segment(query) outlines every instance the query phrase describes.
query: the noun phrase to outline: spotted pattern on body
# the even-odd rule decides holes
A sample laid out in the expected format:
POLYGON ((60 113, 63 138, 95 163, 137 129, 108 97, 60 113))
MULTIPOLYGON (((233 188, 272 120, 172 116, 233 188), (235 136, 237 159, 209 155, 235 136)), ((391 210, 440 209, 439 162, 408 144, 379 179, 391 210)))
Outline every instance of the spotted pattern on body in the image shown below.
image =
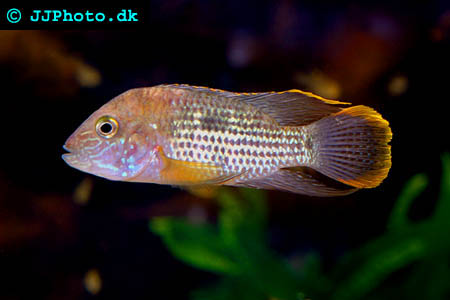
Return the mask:
POLYGON ((161 94, 168 93, 165 97, 169 103, 171 113, 169 129, 170 134, 167 156, 173 159, 191 162, 199 162, 222 166, 223 174, 244 173, 238 180, 246 180, 270 174, 279 168, 300 165, 304 165, 311 156, 311 151, 304 147, 307 133, 300 128, 290 127, 281 127, 269 116, 243 102, 227 98, 218 99, 206 93, 190 93, 182 90, 176 95, 170 90, 166 91, 162 88, 161 94))
POLYGON ((391 165, 390 142, 392 135, 388 122, 375 110, 363 105, 341 108, 349 103, 326 99, 310 93, 297 90, 290 90, 282 92, 241 93, 184 85, 160 85, 153 87, 132 89, 119 95, 91 114, 67 140, 63 148, 70 153, 63 154, 63 159, 74 168, 113 180, 156 183, 185 186, 218 185, 244 186, 257 188, 274 189, 316 196, 339 196, 349 194, 360 188, 371 188, 379 185, 387 176, 391 165))

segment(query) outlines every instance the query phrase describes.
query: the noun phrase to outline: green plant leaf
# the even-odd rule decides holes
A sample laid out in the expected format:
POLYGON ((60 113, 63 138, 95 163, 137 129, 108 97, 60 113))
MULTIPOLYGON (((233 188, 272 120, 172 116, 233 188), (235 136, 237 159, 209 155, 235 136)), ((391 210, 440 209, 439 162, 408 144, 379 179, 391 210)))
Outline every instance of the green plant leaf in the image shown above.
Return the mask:
POLYGON ((442 162, 442 174, 440 190, 439 199, 438 203, 436 207, 436 211, 433 219, 441 224, 438 226, 445 226, 447 229, 450 225, 450 153, 444 153, 441 158, 442 162))
POLYGON ((441 188, 435 214, 429 219, 413 223, 408 221, 408 211, 414 199, 421 194, 428 184, 428 177, 422 173, 414 176, 406 183, 395 204, 389 219, 387 233, 348 253, 334 266, 331 272, 322 269, 319 256, 312 254, 305 259, 304 268, 295 272, 286 261, 277 255, 268 247, 265 239, 267 214, 265 192, 251 189, 225 190, 219 196, 220 210, 217 228, 208 224, 196 225, 176 218, 156 218, 150 222, 150 228, 162 237, 165 244, 176 257, 193 266, 223 275, 219 284, 192 294, 194 300, 218 300, 233 299, 252 300, 283 299, 287 300, 314 299, 354 300, 359 299, 386 299, 387 297, 415 299, 444 299, 448 294, 449 290, 447 282, 450 278, 450 270, 448 266, 450 259, 450 241, 447 237, 450 233, 450 154, 446 153, 442 156, 443 170, 441 188), (383 284, 387 279, 396 279, 391 274, 404 268, 409 266, 406 280, 393 291, 392 286, 383 284))
POLYGON ((188 264, 204 270, 231 275, 239 274, 240 270, 239 265, 235 263, 226 246, 221 239, 214 228, 207 224, 200 225, 190 223, 186 221, 175 219, 171 217, 159 217, 150 220, 150 229, 155 233, 161 236, 164 242, 174 256, 188 264))
POLYGON ((247 220, 250 220, 256 231, 264 231, 265 229, 267 217, 267 196, 266 191, 262 190, 245 188, 241 188, 240 191, 243 199, 246 199, 249 204, 248 213, 247 212, 248 217, 247 220))
POLYGON ((212 286, 194 291, 191 295, 191 300, 227 300, 231 299, 236 300, 268 300, 267 295, 266 295, 246 281, 241 278, 223 277, 219 283, 212 286))
POLYGON ((337 290, 333 294, 332 299, 340 300, 351 299, 361 299, 376 287, 387 277, 393 272, 411 263, 424 255, 426 251, 426 244, 422 239, 416 238, 408 238, 400 241, 394 244, 387 246, 387 248, 373 255, 364 263, 359 266, 344 282, 340 284, 337 290))
POLYGON ((295 274, 286 261, 283 260, 269 249, 266 244, 250 238, 239 239, 239 246, 241 250, 236 257, 236 259, 242 267, 243 271, 241 277, 266 294, 274 298, 286 300, 298 298, 299 284, 299 278, 295 274))
POLYGON ((219 215, 218 225, 220 233, 225 242, 231 245, 235 245, 239 242, 236 239, 240 236, 245 239, 250 238, 261 243, 265 243, 266 215, 267 211, 266 204, 266 196, 264 191, 252 189, 240 189, 240 194, 234 193, 229 190, 223 190, 218 199, 222 209, 219 215))
POLYGON ((388 222, 388 228, 392 230, 399 230, 406 227, 409 222, 407 217, 408 211, 414 199, 418 197, 422 191, 427 187, 428 181, 426 174, 417 174, 410 179, 404 186, 402 191, 399 196, 393 209, 388 222))
POLYGON ((222 208, 219 214, 218 220, 218 224, 220 235, 226 244, 230 247, 235 247, 238 242, 236 239, 236 234, 242 226, 242 224, 244 221, 245 217, 242 205, 239 201, 236 194, 224 189, 219 195, 218 200, 222 208))
POLYGON ((333 282, 331 282, 327 276, 323 273, 320 256, 314 252, 310 252, 303 257, 303 265, 300 271, 300 275, 299 284, 300 289, 310 294, 315 296, 314 299, 321 299, 318 297, 329 294, 329 292, 333 287, 333 282))
POLYGON ((241 189, 239 194, 224 190, 220 195, 218 200, 222 207, 219 217, 219 228, 221 236, 230 249, 233 253, 233 257, 241 267, 242 271, 240 278, 248 283, 257 290, 268 296, 270 296, 280 299, 298 299, 297 284, 297 280, 285 262, 274 254, 267 246, 265 239, 266 227, 266 201, 265 192, 259 190, 241 189))

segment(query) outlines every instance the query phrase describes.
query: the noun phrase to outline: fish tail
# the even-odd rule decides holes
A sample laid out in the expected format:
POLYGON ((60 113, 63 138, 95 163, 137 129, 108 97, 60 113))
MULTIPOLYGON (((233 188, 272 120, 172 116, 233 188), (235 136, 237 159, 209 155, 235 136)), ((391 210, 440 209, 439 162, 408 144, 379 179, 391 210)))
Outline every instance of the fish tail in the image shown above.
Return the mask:
POLYGON ((347 108, 317 121, 308 126, 313 136, 314 152, 314 161, 310 167, 333 179, 356 188, 370 188, 378 186, 387 176, 391 165, 391 148, 388 144, 392 137, 392 133, 388 122, 378 112, 366 106, 360 105, 347 108))

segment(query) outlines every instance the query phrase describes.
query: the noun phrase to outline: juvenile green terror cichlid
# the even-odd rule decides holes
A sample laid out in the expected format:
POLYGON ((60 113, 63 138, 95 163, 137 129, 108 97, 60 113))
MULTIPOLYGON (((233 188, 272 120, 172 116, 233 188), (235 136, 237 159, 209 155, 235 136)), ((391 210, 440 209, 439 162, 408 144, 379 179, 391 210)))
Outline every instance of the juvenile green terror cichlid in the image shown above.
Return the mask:
POLYGON ((260 93, 237 93, 214 89, 184 85, 161 85, 153 87, 132 89, 116 97, 95 112, 69 137, 64 146, 69 153, 63 155, 63 159, 71 166, 85 172, 113 180, 144 182, 185 186, 226 185, 281 190, 315 196, 334 196, 348 194, 362 188, 372 188, 377 186, 387 177, 391 164, 390 142, 392 135, 388 122, 373 109, 362 105, 351 106, 347 103, 325 99, 316 95, 298 90, 260 93))

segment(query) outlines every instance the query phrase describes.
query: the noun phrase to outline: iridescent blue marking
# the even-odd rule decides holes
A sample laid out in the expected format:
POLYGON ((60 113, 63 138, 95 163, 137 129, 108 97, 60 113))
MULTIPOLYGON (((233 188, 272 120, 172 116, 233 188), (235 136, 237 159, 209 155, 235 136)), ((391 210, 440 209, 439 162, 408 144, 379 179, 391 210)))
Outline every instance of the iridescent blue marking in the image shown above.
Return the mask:
POLYGON ((109 169, 115 171, 116 171, 120 170, 116 167, 110 164, 107 164, 97 163, 97 167, 98 166, 102 168, 109 169))

